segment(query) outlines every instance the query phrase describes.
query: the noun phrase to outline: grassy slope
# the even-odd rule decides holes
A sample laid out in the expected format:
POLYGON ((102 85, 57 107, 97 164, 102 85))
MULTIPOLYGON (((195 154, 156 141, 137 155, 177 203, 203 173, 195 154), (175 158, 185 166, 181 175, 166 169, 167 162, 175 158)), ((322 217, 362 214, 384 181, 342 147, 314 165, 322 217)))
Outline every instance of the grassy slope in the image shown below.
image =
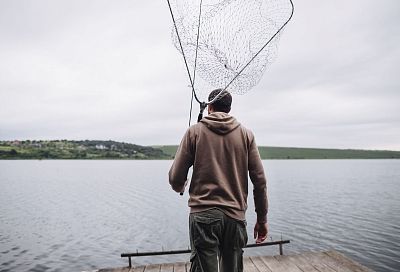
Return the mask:
POLYGON ((112 141, 77 141, 55 140, 53 141, 22 141, 17 144, 3 141, 0 141, 0 159, 169 159, 169 156, 161 151, 161 150, 150 147, 112 141))
MULTIPOLYGON (((380 159, 395 158, 400 159, 400 151, 365 150, 343 149, 328 149, 306 148, 277 147, 276 147, 260 146, 259 148, 260 154, 262 159, 380 159)), ((154 146, 155 148, 159 148, 165 153, 171 156, 175 155, 177 149, 177 145, 165 145, 163 146, 154 146)))

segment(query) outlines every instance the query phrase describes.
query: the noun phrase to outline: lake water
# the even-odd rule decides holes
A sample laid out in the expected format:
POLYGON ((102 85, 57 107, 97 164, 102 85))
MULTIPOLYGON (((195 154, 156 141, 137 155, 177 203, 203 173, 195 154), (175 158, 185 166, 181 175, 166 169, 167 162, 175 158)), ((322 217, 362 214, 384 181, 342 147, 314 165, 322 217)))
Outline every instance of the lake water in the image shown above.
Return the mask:
MULTIPOLYGON (((122 252, 182 249, 188 247, 188 221, 187 194, 180 196, 171 190, 167 178, 167 173, 172 161, 55 161, 0 161, 0 271, 78 271, 109 267, 127 266, 127 260, 119 258, 122 252)), ((368 267, 377 271, 400 271, 400 160, 264 160, 268 181, 270 208, 269 216, 270 234, 273 240, 290 239, 291 243, 284 246, 284 254, 300 252, 335 249, 368 267)), ((134 263, 139 264, 155 262, 187 261, 188 255, 153 258, 149 257, 134 259, 134 263)), ((254 205, 250 194, 247 216, 249 238, 255 221, 254 205)), ((246 250, 246 255, 278 254, 278 249, 274 247, 246 250)))

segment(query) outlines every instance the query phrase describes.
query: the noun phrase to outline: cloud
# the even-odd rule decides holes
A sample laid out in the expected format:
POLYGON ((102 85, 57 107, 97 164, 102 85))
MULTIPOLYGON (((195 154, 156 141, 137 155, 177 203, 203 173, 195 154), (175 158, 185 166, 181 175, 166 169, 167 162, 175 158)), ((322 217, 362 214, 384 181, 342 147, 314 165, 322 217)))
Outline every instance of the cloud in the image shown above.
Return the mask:
MULTIPOLYGON (((190 93, 189 84, 182 58, 171 43, 171 21, 166 3, 155 1, 18 1, 0 1, 0 60, 0 139, 112 139, 141 144, 177 144, 188 124, 190 93)), ((283 146, 307 146, 349 148, 400 149, 400 110, 398 106, 400 99, 398 75, 400 57, 397 9, 400 5, 397 0, 373 1, 345 1, 323 2, 314 0, 296 1, 295 17, 282 34, 277 60, 268 69, 260 83, 245 96, 234 95, 233 114, 245 125, 254 130, 259 144, 283 146)), ((195 103, 193 115, 194 122, 199 108, 195 103)), ((202 90, 201 97, 205 97, 209 90, 202 90)))

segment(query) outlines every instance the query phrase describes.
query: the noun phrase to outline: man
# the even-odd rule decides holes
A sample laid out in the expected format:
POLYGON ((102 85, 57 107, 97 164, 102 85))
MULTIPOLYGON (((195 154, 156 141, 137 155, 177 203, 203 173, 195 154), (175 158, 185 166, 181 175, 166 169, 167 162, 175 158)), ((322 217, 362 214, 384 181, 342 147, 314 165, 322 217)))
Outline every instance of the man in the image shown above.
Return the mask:
MULTIPOLYGON (((267 211, 268 207, 266 181, 261 159, 252 132, 245 128, 233 117, 228 114, 231 110, 232 96, 225 90, 214 103, 208 105, 208 116, 204 117, 200 122, 190 127, 186 132, 177 151, 173 164, 169 172, 169 181, 173 189, 177 192, 183 192, 187 183, 187 176, 189 168, 193 165, 193 171, 189 191, 189 205, 191 209, 190 213, 189 222, 191 249, 191 272, 243 272, 243 249, 247 243, 245 212, 247 208, 248 180, 248 174, 253 184, 253 190, 257 220, 254 229, 254 237, 257 243, 261 243, 266 239, 268 231, 267 220, 267 211)), ((218 89, 210 93, 208 101, 212 101, 222 90, 218 89)))

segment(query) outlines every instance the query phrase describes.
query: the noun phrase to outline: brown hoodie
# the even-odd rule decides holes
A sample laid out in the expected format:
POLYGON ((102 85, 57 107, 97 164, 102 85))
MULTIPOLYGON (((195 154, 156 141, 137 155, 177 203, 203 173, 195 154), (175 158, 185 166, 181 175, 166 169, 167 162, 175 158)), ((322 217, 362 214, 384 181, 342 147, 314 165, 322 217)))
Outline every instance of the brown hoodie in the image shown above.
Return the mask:
POLYGON ((169 182, 175 191, 183 190, 186 181, 189 168, 193 165, 193 172, 189 190, 189 205, 191 209, 191 213, 203 211, 215 207, 220 208, 230 217, 240 220, 245 220, 245 212, 247 208, 248 184, 248 174, 252 182, 257 220, 261 223, 266 222, 266 216, 268 208, 266 180, 260 156, 252 132, 241 125, 234 117, 222 112, 214 112, 202 119, 199 123, 192 126, 187 130, 176 153, 174 162, 169 172, 169 182))

